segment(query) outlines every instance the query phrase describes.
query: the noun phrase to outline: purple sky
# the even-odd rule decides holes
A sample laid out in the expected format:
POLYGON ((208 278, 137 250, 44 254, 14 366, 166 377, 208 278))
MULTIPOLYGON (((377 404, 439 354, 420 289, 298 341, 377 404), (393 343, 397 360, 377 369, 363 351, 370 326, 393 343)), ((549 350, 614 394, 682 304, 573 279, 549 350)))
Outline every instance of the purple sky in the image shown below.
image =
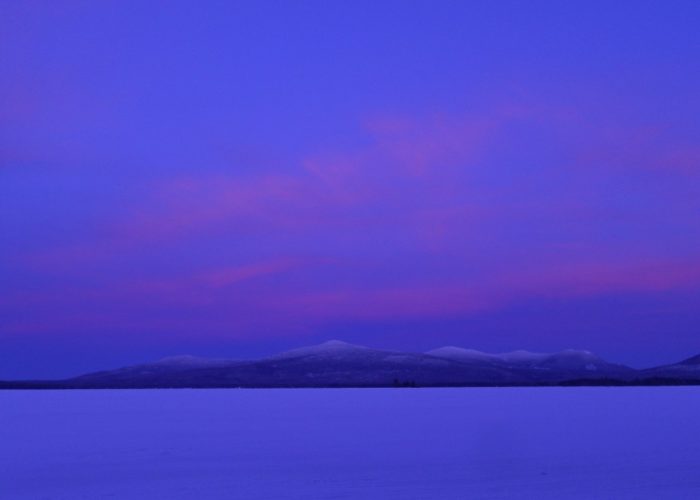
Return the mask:
POLYGON ((418 1, 291 2, 15 1, 0 3, 0 377, 59 377, 182 353, 224 357, 249 357, 334 338, 381 348, 424 350, 448 344, 491 351, 587 348, 609 359, 640 366, 672 362, 700 351, 700 2, 418 1))

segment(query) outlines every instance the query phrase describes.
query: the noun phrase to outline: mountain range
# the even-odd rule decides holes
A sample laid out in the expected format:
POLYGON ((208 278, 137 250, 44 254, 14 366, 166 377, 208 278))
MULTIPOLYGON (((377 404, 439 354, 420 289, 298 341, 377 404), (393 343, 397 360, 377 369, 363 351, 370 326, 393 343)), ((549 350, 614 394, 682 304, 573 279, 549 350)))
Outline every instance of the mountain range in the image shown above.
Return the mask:
POLYGON ((211 359, 188 356, 168 357, 156 362, 97 372, 62 380, 0 381, 0 388, 240 388, 345 387, 531 386, 542 385, 653 385, 700 384, 700 355, 669 365, 640 370, 608 362, 588 351, 568 350, 555 353, 535 353, 526 351, 492 354, 451 346, 420 353, 379 350, 338 341, 329 341, 318 345, 300 348, 258 360, 211 359))

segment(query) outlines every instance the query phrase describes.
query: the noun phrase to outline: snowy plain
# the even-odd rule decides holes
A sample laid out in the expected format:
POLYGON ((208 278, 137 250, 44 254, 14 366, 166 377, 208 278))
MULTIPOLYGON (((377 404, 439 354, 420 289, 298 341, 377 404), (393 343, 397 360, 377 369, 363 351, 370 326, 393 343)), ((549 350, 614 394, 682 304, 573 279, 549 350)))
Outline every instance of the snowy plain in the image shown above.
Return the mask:
POLYGON ((700 387, 570 388, 345 389, 297 389, 0 391, 0 499, 33 499, 455 499, 700 499, 700 387))

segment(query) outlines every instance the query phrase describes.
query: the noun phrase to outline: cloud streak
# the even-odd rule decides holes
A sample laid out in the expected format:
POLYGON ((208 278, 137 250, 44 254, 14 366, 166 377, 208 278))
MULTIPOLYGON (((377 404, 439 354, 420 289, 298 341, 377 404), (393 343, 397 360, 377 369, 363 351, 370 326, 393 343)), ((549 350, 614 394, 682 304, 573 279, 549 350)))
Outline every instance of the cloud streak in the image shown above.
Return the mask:
POLYGON ((646 146, 660 131, 608 128, 595 135, 582 115, 546 107, 503 105, 492 113, 457 116, 376 116, 364 122, 363 141, 355 146, 320 148, 300 154, 291 167, 271 164, 258 173, 208 169, 153 178, 139 186, 147 195, 121 208, 102 227, 98 235, 24 256, 21 260, 43 291, 12 293, 3 307, 15 310, 3 331, 14 336, 51 331, 93 331, 99 324, 112 331, 145 332, 149 335, 204 336, 240 339, 312 334, 336 324, 441 320, 502 312, 534 300, 569 300, 630 294, 659 294, 700 288, 700 257, 687 250, 700 239, 700 224, 685 212, 697 203, 690 197, 673 198, 657 186, 681 184, 696 171, 694 149, 646 146), (659 240, 659 229, 645 233, 640 223, 662 228, 672 223, 687 229, 659 240), (67 290, 46 283, 58 280, 90 283, 67 290), (672 222, 658 210, 676 211, 672 222), (34 310, 42 320, 22 320, 34 310), (650 175, 659 185, 645 184, 650 175))

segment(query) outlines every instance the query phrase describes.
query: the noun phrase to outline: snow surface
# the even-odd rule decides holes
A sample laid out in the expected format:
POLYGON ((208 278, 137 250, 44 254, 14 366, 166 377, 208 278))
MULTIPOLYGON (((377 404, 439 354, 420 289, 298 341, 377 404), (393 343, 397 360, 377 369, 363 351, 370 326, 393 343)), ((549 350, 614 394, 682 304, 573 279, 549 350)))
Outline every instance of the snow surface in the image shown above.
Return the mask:
POLYGON ((390 389, 0 391, 0 498, 14 499, 258 499, 594 499, 700 499, 700 387, 666 387, 662 388, 528 388, 390 389))

